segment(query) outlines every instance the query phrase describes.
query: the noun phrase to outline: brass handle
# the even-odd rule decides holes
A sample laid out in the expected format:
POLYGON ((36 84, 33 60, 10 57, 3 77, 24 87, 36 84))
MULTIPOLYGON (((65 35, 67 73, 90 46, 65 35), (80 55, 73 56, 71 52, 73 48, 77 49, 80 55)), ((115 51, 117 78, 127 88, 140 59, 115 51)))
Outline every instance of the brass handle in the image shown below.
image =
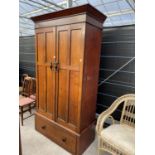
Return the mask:
POLYGON ((58 67, 59 64, 56 60, 53 64, 53 67, 54 71, 58 71, 59 68, 58 67))
POLYGON ((52 70, 53 66, 52 61, 50 64, 50 67, 52 70))

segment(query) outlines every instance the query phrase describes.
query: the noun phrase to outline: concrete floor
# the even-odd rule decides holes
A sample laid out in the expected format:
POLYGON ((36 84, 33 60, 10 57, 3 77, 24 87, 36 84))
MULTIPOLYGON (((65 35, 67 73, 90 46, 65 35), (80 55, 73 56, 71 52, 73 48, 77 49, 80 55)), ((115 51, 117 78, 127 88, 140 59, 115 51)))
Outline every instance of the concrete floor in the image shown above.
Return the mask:
MULTIPOLYGON (((72 155, 65 150, 47 138, 35 130, 34 125, 34 115, 24 120, 24 126, 21 126, 21 135, 22 147, 22 151, 23 155, 72 155)), ((97 155, 97 137, 94 141, 88 148, 84 153, 83 155, 97 155)), ((25 112, 27 113, 24 113, 24 117, 26 117, 30 115, 29 112, 25 112)), ((108 155, 109 154, 105 154, 104 152, 104 155, 108 155)), ((100 154, 101 155, 102 153, 100 154)))

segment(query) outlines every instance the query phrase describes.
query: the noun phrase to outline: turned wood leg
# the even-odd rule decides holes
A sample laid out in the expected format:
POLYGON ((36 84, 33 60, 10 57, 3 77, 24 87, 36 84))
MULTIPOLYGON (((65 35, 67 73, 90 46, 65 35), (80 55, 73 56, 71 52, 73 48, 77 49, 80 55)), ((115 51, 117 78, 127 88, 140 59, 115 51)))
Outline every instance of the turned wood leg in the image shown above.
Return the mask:
POLYGON ((20 107, 21 111, 21 123, 23 127, 23 107, 22 106, 20 107))
POLYGON ((31 115, 31 104, 29 104, 29 111, 31 115))

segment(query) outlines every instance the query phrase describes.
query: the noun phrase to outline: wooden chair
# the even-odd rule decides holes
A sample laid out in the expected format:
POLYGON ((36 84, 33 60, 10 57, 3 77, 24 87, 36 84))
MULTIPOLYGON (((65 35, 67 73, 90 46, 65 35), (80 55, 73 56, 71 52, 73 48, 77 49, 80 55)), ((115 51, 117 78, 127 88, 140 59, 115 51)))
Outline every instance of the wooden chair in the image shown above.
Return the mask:
POLYGON ((21 94, 23 90, 23 86, 25 78, 28 77, 28 74, 22 74, 21 79, 21 86, 19 88, 19 94, 21 94))
POLYGON ((23 84, 23 89, 21 93, 21 95, 22 95, 26 97, 30 96, 31 91, 31 87, 32 83, 31 85, 32 81, 32 78, 30 77, 25 77, 23 84))
POLYGON ((35 104, 35 100, 30 98, 31 97, 23 97, 25 98, 20 98, 19 101, 19 105, 21 117, 21 124, 23 127, 23 119, 24 121, 23 114, 28 111, 29 111, 31 115, 31 105, 34 104, 35 104), (24 108, 27 108, 27 107, 29 108, 24 110, 24 108))
POLYGON ((29 77, 29 75, 27 74, 22 74, 21 81, 22 85, 23 85, 25 78, 25 77, 29 77))
POLYGON ((135 95, 133 94, 126 94, 128 95, 124 95, 115 100, 111 106, 105 111, 99 115, 97 122, 96 129, 98 137, 98 154, 100 154, 100 150, 108 152, 114 155, 134 155, 135 153, 135 95), (111 115, 116 109, 120 104, 124 104, 121 117, 120 122, 119 124, 116 124, 114 119, 111 115), (103 129, 103 126, 107 118, 111 118, 113 123, 113 124, 108 127, 103 129))
POLYGON ((21 117, 21 123, 23 126, 23 114, 28 111, 29 111, 31 115, 31 109, 35 107, 35 100, 36 102, 35 93, 36 84, 35 82, 35 78, 29 77, 25 77, 23 84, 23 87, 22 96, 19 97, 19 105, 21 117))
POLYGON ((36 100, 36 79, 32 77, 31 80, 30 94, 30 98, 32 98, 32 99, 36 100))
MULTIPOLYGON (((29 97, 34 100, 36 101, 36 79, 32 77, 31 80, 30 92, 30 96, 29 97)), ((32 104, 34 105, 30 108, 34 108, 35 106, 35 104, 32 104)))

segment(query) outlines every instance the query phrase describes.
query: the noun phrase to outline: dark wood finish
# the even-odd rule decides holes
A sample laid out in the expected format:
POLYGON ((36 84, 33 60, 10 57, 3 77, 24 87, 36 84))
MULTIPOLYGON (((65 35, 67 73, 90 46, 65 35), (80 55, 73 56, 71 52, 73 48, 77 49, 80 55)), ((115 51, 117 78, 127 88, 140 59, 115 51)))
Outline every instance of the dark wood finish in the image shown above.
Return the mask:
POLYGON ((62 147, 73 154, 81 155, 82 154, 84 150, 86 150, 89 145, 91 144, 95 137, 95 131, 94 133, 95 127, 94 123, 89 126, 79 134, 67 128, 66 128, 59 124, 36 112, 35 119, 35 126, 36 130, 40 132, 44 135, 50 139, 55 142, 62 147))
MULTIPOLYGON (((32 93, 34 96, 36 92, 36 79, 28 76, 29 75, 25 74, 23 76, 23 89, 21 93, 22 94, 21 98, 28 97, 32 98, 31 97, 32 93)), ((31 103, 24 105, 19 105, 20 112, 19 112, 21 115, 21 124, 23 127, 23 119, 24 121, 23 115, 25 112, 29 111, 31 115, 31 109, 35 107, 35 98, 34 101, 31 103), (24 108, 26 107, 27 109, 24 108)))
POLYGON ((81 130, 85 129, 87 126, 93 122, 95 118, 96 109, 96 105, 97 95, 96 97, 97 91, 98 80, 99 74, 99 69, 100 59, 101 37, 102 35, 100 29, 97 28, 89 24, 86 24, 86 36, 85 41, 86 39, 85 46, 85 56, 84 73, 83 90, 83 95, 82 102, 83 102, 81 110, 81 119, 82 117, 83 121, 81 121, 81 130), (93 44, 92 42, 93 40, 93 44))
POLYGON ((80 14, 85 13, 83 14, 87 13, 88 14, 99 21, 102 22, 106 19, 106 16, 101 13, 100 11, 96 10, 97 9, 93 7, 89 4, 85 4, 87 5, 77 6, 79 7, 74 7, 67 9, 55 12, 42 15, 30 18, 32 19, 32 20, 36 22, 44 20, 47 20, 51 19, 58 18, 66 16, 70 16, 72 15, 74 16, 76 14, 80 14))
POLYGON ((41 116, 37 115, 36 115, 35 119, 36 125, 36 129, 49 138, 54 141, 61 146, 62 146, 69 151, 74 154, 76 153, 76 136, 70 132, 61 127, 57 125, 51 121, 41 116))
MULTIPOLYGON (((123 26, 108 28, 110 27, 104 28, 102 35, 102 46, 101 50, 100 67, 99 82, 104 79, 117 69, 123 64, 127 62, 130 58, 134 56, 135 51, 135 47, 134 42, 135 36, 134 32, 135 28, 133 24, 129 26, 123 26)), ((105 83, 99 87, 98 92, 97 102, 96 109, 96 113, 100 113, 108 108, 115 99, 120 96, 127 93, 134 93, 135 89, 134 90, 135 84, 135 72, 134 68, 135 64, 134 60, 126 66, 123 70, 119 72, 109 80, 108 79, 108 83, 105 83)), ((19 45, 20 43, 19 50, 20 57, 19 68, 20 66, 19 72, 20 80, 23 73, 28 73, 29 76, 34 77, 35 75, 35 67, 34 54, 35 56, 34 49, 35 46, 34 41, 35 36, 25 36, 19 38, 19 45)), ((114 113, 113 117, 118 120, 120 120, 121 112, 118 108, 114 113)))
POLYGON ((92 124, 91 124, 82 132, 80 136, 77 137, 77 154, 80 155, 85 151, 83 150, 86 150, 90 144, 94 141, 95 137, 95 131, 94 133, 95 129, 95 126, 93 122, 92 124))
POLYGON ((24 79, 22 83, 22 91, 19 93, 22 95, 28 97, 33 94, 36 94, 36 79, 32 77, 30 77, 26 74, 23 74, 23 79, 24 79))
POLYGON ((21 95, 26 96, 27 97, 31 95, 30 93, 32 92, 30 92, 31 88, 31 84, 32 80, 31 77, 28 76, 24 78, 22 89, 21 95))
POLYGON ((36 59, 37 63, 36 64, 37 72, 36 78, 37 76, 37 96, 38 102, 37 107, 40 112, 48 117, 48 118, 53 119, 54 119, 54 115, 55 103, 54 105, 55 97, 55 75, 56 73, 51 68, 51 64, 54 60, 55 52, 55 28, 51 27, 47 28, 39 29, 36 30, 36 48, 37 50, 36 55, 36 59))
POLYGON ((28 74, 22 74, 21 79, 21 86, 23 86, 25 78, 26 77, 28 77, 28 74))
POLYGON ((23 116, 25 112, 29 111, 30 113, 30 117, 32 113, 31 109, 32 110, 33 107, 34 109, 35 105, 35 101, 32 102, 26 105, 22 106, 19 105, 19 111, 20 109, 19 113, 21 116, 21 125, 23 126, 24 125, 23 120, 24 122, 24 117, 23 116))
POLYGON ((86 14, 79 14, 75 16, 71 16, 62 18, 58 18, 51 20, 40 21, 35 24, 35 28, 40 28, 52 26, 57 26, 69 24, 80 23, 88 23, 101 29, 102 29, 103 26, 102 23, 96 20, 90 16, 86 14))
POLYGON ((32 76, 31 81, 30 94, 31 95, 36 94, 36 78, 33 78, 32 76))
POLYGON ((57 105, 56 116, 56 121, 61 124, 73 130, 78 132, 79 131, 80 123, 79 125, 80 119, 80 102, 81 98, 82 74, 83 62, 84 40, 82 33, 84 33, 84 24, 73 24, 75 25, 70 25, 57 27, 57 48, 56 59, 58 59, 59 65, 59 73, 58 71, 56 77, 56 81, 57 89, 56 87, 57 96, 56 107, 57 105))
POLYGON ((23 107, 21 105, 20 107, 21 119, 21 123, 23 127, 23 115, 24 111, 23 113, 23 107))
POLYGON ((80 7, 63 10, 59 12, 32 18, 36 23, 36 52, 37 98, 36 128, 40 132, 73 154, 79 155, 82 154, 94 139, 95 132, 93 128, 93 123, 95 119, 97 88, 100 54, 101 37, 102 31, 101 26, 106 17, 89 5, 85 5, 80 7), (52 24, 56 22, 56 26, 52 24))
POLYGON ((21 138, 20 125, 20 120, 19 123, 19 155, 22 155, 22 145, 21 138))

